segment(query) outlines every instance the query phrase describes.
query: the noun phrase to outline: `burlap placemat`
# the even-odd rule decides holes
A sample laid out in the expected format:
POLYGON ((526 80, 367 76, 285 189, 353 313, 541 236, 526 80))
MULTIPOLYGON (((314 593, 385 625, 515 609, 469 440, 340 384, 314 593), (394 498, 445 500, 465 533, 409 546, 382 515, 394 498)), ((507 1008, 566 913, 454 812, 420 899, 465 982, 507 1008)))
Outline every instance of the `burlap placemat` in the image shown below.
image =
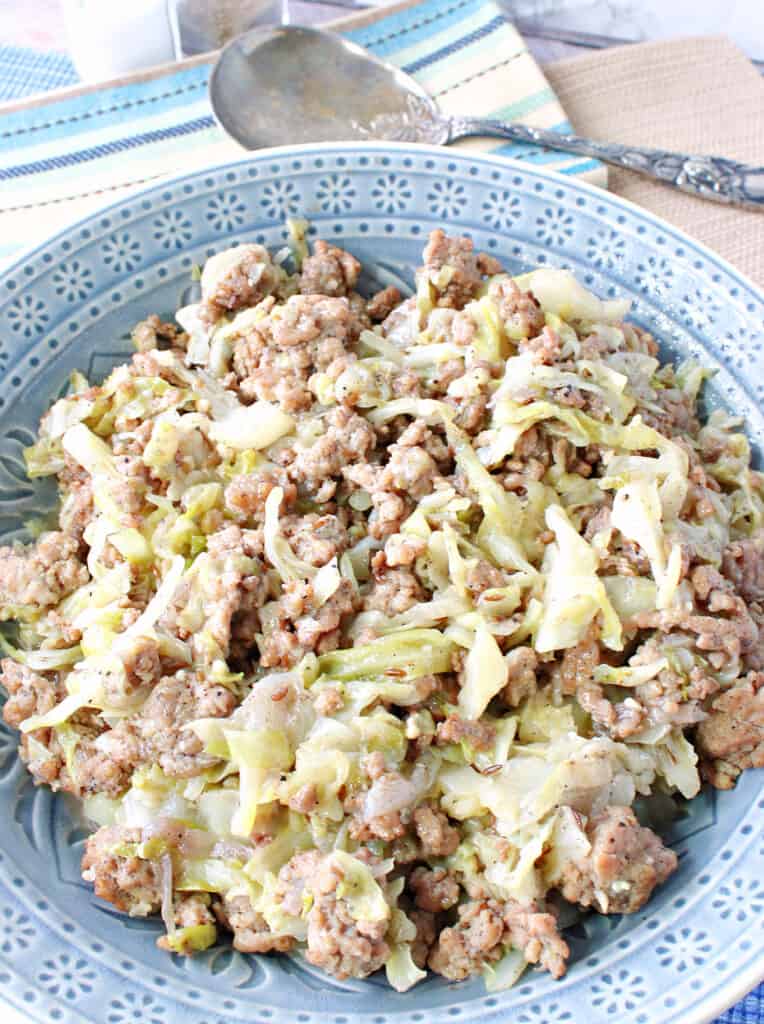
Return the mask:
MULTIPOLYGON (((723 37, 703 37, 630 45, 545 66, 544 71, 579 134, 603 140, 643 145, 691 153, 715 153, 764 167, 764 79, 731 41, 723 37)), ((764 214, 697 199, 628 171, 609 168, 610 190, 657 214, 719 253, 764 288, 764 214)))

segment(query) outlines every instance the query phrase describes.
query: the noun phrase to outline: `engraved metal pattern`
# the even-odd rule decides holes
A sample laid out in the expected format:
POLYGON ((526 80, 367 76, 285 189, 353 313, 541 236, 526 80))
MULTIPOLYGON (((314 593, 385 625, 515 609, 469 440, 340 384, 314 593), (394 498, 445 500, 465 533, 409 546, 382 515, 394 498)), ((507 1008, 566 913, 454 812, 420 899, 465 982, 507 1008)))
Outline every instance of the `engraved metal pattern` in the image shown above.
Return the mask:
POLYGON ((432 102, 411 96, 407 112, 383 115, 373 119, 367 126, 357 126, 362 137, 395 141, 443 144, 472 136, 492 136, 594 158, 659 180, 690 194, 724 203, 741 205, 764 212, 764 167, 752 167, 722 157, 679 154, 674 152, 601 142, 512 122, 483 118, 448 117, 440 114, 432 102))

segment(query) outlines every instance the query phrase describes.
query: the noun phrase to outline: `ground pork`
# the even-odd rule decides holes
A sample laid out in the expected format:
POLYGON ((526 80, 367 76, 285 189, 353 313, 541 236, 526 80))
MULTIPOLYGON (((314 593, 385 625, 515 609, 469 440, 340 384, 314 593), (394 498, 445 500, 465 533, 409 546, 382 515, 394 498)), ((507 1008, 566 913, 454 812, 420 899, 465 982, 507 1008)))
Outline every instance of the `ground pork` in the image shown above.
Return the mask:
POLYGON ((557 883, 564 898, 583 907, 593 906, 602 913, 631 913, 641 908, 649 898, 656 885, 663 883, 676 868, 678 861, 675 853, 664 846, 660 838, 648 828, 640 826, 630 807, 611 806, 602 814, 592 819, 586 826, 586 835, 592 847, 582 864, 569 862, 563 870, 562 877, 557 883))
POLYGON ((371 297, 366 304, 366 311, 371 321, 376 322, 383 322, 399 304, 403 299, 398 289, 394 286, 388 286, 371 297))
MULTIPOLYGON (((191 928, 214 924, 215 917, 211 909, 211 896, 207 893, 189 893, 175 899, 174 916, 175 923, 178 928, 191 928)), ((169 936, 165 935, 157 939, 157 946, 162 949, 184 955, 190 956, 194 954, 195 950, 192 942, 187 939, 186 944, 170 943, 169 936)))
POLYGON ((457 714, 450 714, 445 721, 438 724, 436 734, 438 745, 466 742, 469 746, 478 751, 490 750, 496 740, 496 728, 491 724, 486 722, 466 720, 457 714))
POLYGON ((120 653, 120 658, 124 666, 125 672, 124 688, 127 696, 150 687, 160 679, 162 667, 159 646, 156 640, 145 637, 136 637, 130 644, 128 648, 120 653))
POLYGON ((559 677, 559 685, 562 693, 567 696, 574 696, 582 683, 592 683, 594 670, 600 662, 601 654, 599 638, 599 626, 594 622, 588 629, 578 644, 564 652, 563 658, 555 672, 559 677))
POLYGON ((10 658, 4 658, 0 663, 0 683, 8 695, 3 710, 3 718, 12 727, 17 728, 28 718, 33 715, 45 714, 53 708, 66 693, 56 674, 52 678, 44 676, 31 670, 10 658))
POLYGON ((279 872, 276 894, 287 914, 300 915, 304 907, 303 893, 308 886, 313 899, 307 914, 307 946, 306 959, 339 979, 350 977, 366 977, 381 967, 390 955, 390 948, 384 939, 388 924, 387 920, 375 922, 354 918, 345 899, 339 894, 344 877, 343 868, 330 856, 323 856, 316 851, 310 851, 293 857, 279 872))
POLYGON ((522 291, 513 279, 506 275, 500 275, 490 282, 487 294, 496 305, 508 336, 514 340, 534 338, 545 328, 545 317, 538 302, 530 292, 522 291))
POLYGON ((198 581, 183 581, 160 619, 160 626, 183 640, 189 640, 194 652, 203 664, 209 659, 209 640, 213 640, 222 656, 239 657, 253 646, 260 629, 260 610, 270 595, 270 583, 260 556, 263 552, 262 530, 241 529, 238 525, 230 525, 208 537, 205 571, 198 581))
POLYGON ((317 240, 313 247, 313 253, 304 259, 299 286, 301 294, 310 296, 317 295, 337 297, 346 296, 354 289, 361 270, 361 264, 349 253, 322 240, 317 240))
POLYGON ((285 584, 282 597, 272 606, 263 609, 263 636, 258 639, 261 667, 291 667, 309 651, 320 653, 336 649, 340 642, 340 631, 344 620, 358 608, 359 598, 350 581, 343 578, 334 594, 320 605, 309 581, 289 581, 285 584))
POLYGON ((538 964, 549 972, 555 979, 560 977, 566 972, 566 962, 570 952, 567 944, 558 933, 556 917, 537 904, 525 904, 510 899, 504 906, 504 920, 510 945, 521 951, 529 964, 538 964))
POLYGON ((751 672, 734 686, 714 698, 709 709, 709 715, 697 728, 696 737, 698 748, 702 758, 703 776, 716 787, 722 789, 731 788, 739 774, 748 767, 764 767, 764 672, 751 672))
POLYGON ((325 371, 335 361, 348 355, 347 346, 350 340, 351 312, 347 299, 313 295, 290 296, 284 305, 271 308, 263 317, 251 324, 245 336, 235 344, 232 363, 241 396, 247 401, 259 399, 278 403, 286 412, 297 412, 309 408, 314 398, 308 384, 313 373, 325 371))
POLYGON ((214 910, 218 921, 227 929, 233 933, 233 947, 243 953, 266 953, 274 951, 287 952, 294 944, 294 939, 289 936, 277 936, 272 933, 261 914, 254 910, 248 896, 240 895, 225 898, 215 903, 214 910))
POLYGON ((95 895, 111 903, 119 910, 134 916, 146 916, 158 912, 161 902, 161 881, 157 863, 131 855, 121 854, 113 851, 124 844, 136 844, 142 842, 142 829, 119 826, 100 827, 100 829, 87 838, 82 863, 82 878, 94 885, 95 895))
POLYGON ((465 237, 448 237, 441 229, 431 232, 422 256, 423 265, 417 272, 417 278, 425 277, 431 284, 435 292, 437 305, 461 309, 468 302, 475 298, 485 275, 500 273, 502 269, 497 260, 484 254, 474 252, 473 242, 465 237))
POLYGON ((508 580, 508 576, 500 570, 484 559, 477 559, 474 565, 470 566, 466 574, 466 585, 473 599, 478 600, 485 590, 506 587, 508 580))
POLYGON ((413 508, 413 504, 408 498, 387 489, 381 483, 381 470, 369 464, 360 464, 342 468, 343 475, 350 484, 368 493, 372 502, 373 510, 368 520, 368 528, 370 535, 376 539, 384 539, 393 534, 399 532, 400 527, 413 508))
POLYGON ((447 910, 456 905, 458 901, 460 889, 456 880, 446 869, 441 867, 430 869, 423 867, 417 867, 409 876, 407 882, 408 887, 413 895, 417 908, 435 913, 447 910))
POLYGON ((282 531, 298 558, 312 565, 319 567, 329 562, 333 558, 338 557, 350 546, 347 528, 337 516, 329 514, 321 515, 311 513, 304 516, 283 516, 280 522, 282 531))
POLYGON ((68 466, 74 467, 76 472, 65 471, 65 479, 58 477, 61 494, 61 507, 59 513, 59 526, 62 532, 74 538, 81 546, 85 529, 93 517, 94 513, 92 480, 88 474, 67 457, 68 466))
POLYGON ((15 608, 21 607, 41 609, 53 606, 74 590, 88 582, 90 574, 79 558, 79 545, 76 539, 61 532, 56 531, 42 534, 36 544, 26 548, 0 547, 0 618, 6 619, 13 615, 15 608))
POLYGON ((203 744, 193 731, 183 727, 189 722, 201 718, 229 716, 238 702, 231 691, 184 669, 162 679, 154 688, 139 713, 121 721, 98 739, 97 744, 103 753, 119 765, 135 768, 142 764, 157 764, 167 776, 184 778, 194 776, 216 762, 215 758, 203 752, 203 744))
POLYGON ((138 352, 145 352, 154 349, 179 348, 185 347, 186 336, 176 325, 162 321, 155 313, 136 325, 131 332, 131 338, 138 352))
POLYGON ((741 657, 756 656, 759 649, 759 629, 743 599, 735 594, 729 581, 710 566, 699 566, 691 572, 691 581, 701 613, 686 610, 682 607, 636 615, 632 624, 640 629, 651 628, 667 633, 677 630, 692 636, 694 645, 716 669, 738 665, 741 657))
POLYGON ((447 817, 442 811, 426 806, 422 806, 415 809, 413 813, 413 818, 416 834, 421 843, 423 857, 441 857, 448 856, 454 852, 459 844, 460 840, 458 829, 450 825, 447 817))
POLYGON ((378 611, 389 617, 401 614, 420 602, 426 600, 426 594, 419 580, 412 570, 404 567, 388 568, 376 555, 372 561, 373 579, 371 586, 363 598, 363 610, 368 611, 378 611))
POLYGON ((536 673, 538 658, 533 648, 526 646, 520 646, 509 651, 505 658, 508 670, 507 683, 502 692, 503 701, 510 707, 517 707, 521 702, 534 694, 537 688, 536 673))
POLYGON ((242 244, 231 248, 208 259, 204 267, 201 278, 202 300, 199 313, 202 321, 211 326, 228 313, 256 305, 265 297, 271 294, 283 277, 283 271, 273 263, 267 250, 259 244, 242 244))
POLYGON ((457 924, 441 931, 428 959, 428 967, 451 980, 462 980, 481 971, 485 965, 494 962, 500 958, 504 951, 502 943, 505 928, 500 905, 495 901, 471 901, 459 907, 457 924))
POLYGON ((751 603, 764 603, 764 529, 759 529, 749 539, 733 541, 724 551, 722 569, 724 574, 744 600, 751 603))
POLYGON ((525 340, 520 341, 518 348, 520 354, 530 353, 534 363, 552 365, 561 361, 563 357, 563 343, 558 332, 542 323, 540 333, 525 340))
POLYGON ((367 820, 354 819, 350 826, 350 834, 352 838, 360 842, 368 842, 374 840, 381 840, 385 842, 391 842, 404 836, 407 831, 407 825, 401 812, 393 811, 372 817, 367 820))
POLYGON ((411 950, 412 958, 417 967, 424 970, 431 949, 437 939, 437 931, 435 921, 435 915, 431 912, 417 909, 409 912, 408 916, 416 928, 416 935, 411 944, 411 950))
POLYGON ((386 565, 392 568, 404 566, 411 566, 425 551, 427 546, 425 541, 414 536, 399 534, 394 534, 386 540, 384 551, 386 565))
POLYGON ((346 467, 365 463, 376 445, 376 436, 373 429, 365 419, 341 405, 330 412, 325 418, 325 430, 311 447, 295 451, 293 460, 289 464, 287 473, 301 491, 314 494, 320 491, 320 499, 327 502, 333 495, 337 485, 327 488, 330 478, 339 478, 346 467))
POLYGON ((284 493, 283 502, 286 508, 296 500, 297 490, 281 467, 270 466, 251 473, 238 475, 226 486, 224 496, 225 506, 238 520, 257 523, 263 523, 265 514, 265 503, 272 490, 276 487, 281 487, 284 493))
POLYGON ((438 465, 425 446, 410 443, 417 434, 404 431, 397 442, 388 447, 388 463, 380 468, 367 464, 346 466, 342 471, 345 479, 368 493, 374 508, 368 522, 369 531, 375 538, 384 539, 397 531, 413 507, 414 502, 431 493, 437 480, 441 478, 438 465))
POLYGON ((344 699, 340 691, 334 687, 328 687, 323 689, 314 702, 314 709, 318 715, 330 717, 337 711, 341 710, 344 706, 344 699))

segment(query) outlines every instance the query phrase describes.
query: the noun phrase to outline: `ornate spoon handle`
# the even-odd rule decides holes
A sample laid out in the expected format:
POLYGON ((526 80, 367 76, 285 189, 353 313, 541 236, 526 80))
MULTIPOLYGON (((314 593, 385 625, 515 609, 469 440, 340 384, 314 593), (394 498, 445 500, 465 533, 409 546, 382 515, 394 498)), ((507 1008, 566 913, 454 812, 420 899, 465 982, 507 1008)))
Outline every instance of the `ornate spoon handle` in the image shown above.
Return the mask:
POLYGON ((764 213, 764 166, 754 167, 716 156, 694 156, 667 151, 598 142, 574 136, 500 120, 456 117, 449 120, 449 141, 466 136, 482 135, 496 136, 587 156, 655 178, 690 194, 726 203, 738 204, 764 213))

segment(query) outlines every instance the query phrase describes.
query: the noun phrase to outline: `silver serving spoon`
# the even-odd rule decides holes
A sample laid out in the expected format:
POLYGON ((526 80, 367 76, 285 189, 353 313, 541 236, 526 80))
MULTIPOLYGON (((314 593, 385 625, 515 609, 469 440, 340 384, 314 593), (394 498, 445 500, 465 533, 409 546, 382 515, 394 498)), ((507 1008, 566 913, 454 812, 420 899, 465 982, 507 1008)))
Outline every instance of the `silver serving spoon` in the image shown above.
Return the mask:
POLYGON ((752 167, 717 156, 693 156, 667 151, 604 143, 497 119, 450 117, 440 113, 436 104, 410 76, 333 33, 310 28, 289 26, 249 31, 230 42, 221 53, 210 77, 211 106, 222 127, 246 149, 311 142, 371 139, 437 144, 446 144, 466 136, 494 136, 591 157, 649 176, 697 196, 764 211, 764 167, 752 167))

